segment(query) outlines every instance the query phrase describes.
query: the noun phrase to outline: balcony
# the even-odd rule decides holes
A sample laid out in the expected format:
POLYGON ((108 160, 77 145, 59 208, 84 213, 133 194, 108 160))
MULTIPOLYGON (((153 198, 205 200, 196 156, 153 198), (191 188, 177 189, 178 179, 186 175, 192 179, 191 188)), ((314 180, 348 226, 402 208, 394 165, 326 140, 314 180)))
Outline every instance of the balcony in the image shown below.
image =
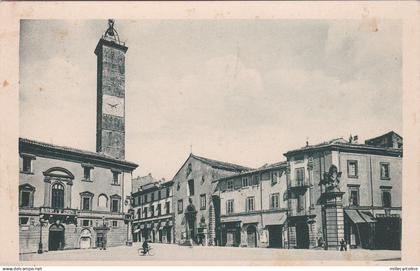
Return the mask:
POLYGON ((298 180, 300 181, 294 180, 296 181, 289 181, 288 184, 288 188, 289 190, 293 190, 306 189, 310 187, 311 185, 308 181, 304 180, 306 181, 298 180))
POLYGON ((44 219, 49 221, 49 223, 55 223, 56 221, 60 221, 66 223, 66 224, 71 223, 76 223, 77 219, 77 209, 63 208, 62 208, 40 207, 40 218, 44 219))
POLYGON ((293 218, 297 219, 302 218, 311 219, 315 217, 316 215, 312 210, 308 209, 291 209, 290 211, 289 209, 288 216, 289 218, 293 218))
POLYGON ((57 208, 45 207, 41 207, 40 210, 40 214, 45 215, 61 215, 70 216, 74 216, 77 214, 77 210, 76 209, 64 208, 57 208))

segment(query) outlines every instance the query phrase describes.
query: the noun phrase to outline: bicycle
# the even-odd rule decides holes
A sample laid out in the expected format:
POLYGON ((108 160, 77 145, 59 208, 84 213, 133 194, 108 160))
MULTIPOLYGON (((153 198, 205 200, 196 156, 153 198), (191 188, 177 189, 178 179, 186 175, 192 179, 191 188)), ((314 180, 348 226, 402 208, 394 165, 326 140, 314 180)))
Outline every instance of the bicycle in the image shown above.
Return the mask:
POLYGON ((152 251, 152 247, 150 245, 145 253, 143 249, 144 248, 139 248, 138 251, 139 256, 144 256, 148 255, 150 256, 154 256, 154 251, 152 251))

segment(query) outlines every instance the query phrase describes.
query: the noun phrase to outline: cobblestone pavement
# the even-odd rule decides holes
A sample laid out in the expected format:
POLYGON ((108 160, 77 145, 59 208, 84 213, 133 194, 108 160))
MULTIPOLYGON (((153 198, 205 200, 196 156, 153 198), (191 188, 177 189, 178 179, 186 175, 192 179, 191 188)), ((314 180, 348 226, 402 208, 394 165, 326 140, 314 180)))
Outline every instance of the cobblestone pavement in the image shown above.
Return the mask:
POLYGON ((211 264, 215 261, 221 261, 227 264, 235 262, 235 264, 250 264, 250 262, 264 264, 277 264, 281 265, 281 261, 308 261, 308 265, 310 260, 321 261, 357 261, 361 264, 364 263, 359 261, 399 261, 401 256, 401 251, 379 250, 368 250, 358 249, 344 252, 336 251, 312 250, 282 249, 252 248, 214 247, 200 247, 196 246, 192 248, 173 244, 151 244, 155 255, 153 256, 139 256, 137 251, 141 244, 135 242, 132 247, 123 246, 117 247, 111 247, 106 250, 91 249, 58 251, 46 252, 42 254, 26 254, 20 255, 20 260, 31 261, 68 261, 81 260, 104 261, 131 261, 130 264, 136 264, 135 261, 139 264, 157 262, 164 265, 166 261, 178 261, 179 264, 192 264, 196 261, 205 261, 201 264, 211 264))

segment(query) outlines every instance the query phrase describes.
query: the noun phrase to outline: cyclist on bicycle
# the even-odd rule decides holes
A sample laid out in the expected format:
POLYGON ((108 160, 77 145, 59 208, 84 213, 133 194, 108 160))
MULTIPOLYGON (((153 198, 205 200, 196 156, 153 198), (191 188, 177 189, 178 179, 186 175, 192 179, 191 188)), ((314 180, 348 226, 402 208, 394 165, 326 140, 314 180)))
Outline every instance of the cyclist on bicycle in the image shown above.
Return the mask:
POLYGON ((148 241, 149 240, 145 239, 142 245, 143 251, 142 250, 143 255, 147 253, 148 252, 150 247, 149 246, 148 241))

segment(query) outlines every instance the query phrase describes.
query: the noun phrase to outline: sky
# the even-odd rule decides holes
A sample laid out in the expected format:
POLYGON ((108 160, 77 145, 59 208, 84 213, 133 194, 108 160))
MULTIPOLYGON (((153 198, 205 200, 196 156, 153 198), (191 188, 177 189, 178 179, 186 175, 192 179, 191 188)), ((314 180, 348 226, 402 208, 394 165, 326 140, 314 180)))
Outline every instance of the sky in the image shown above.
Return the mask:
MULTIPOLYGON (((402 135, 402 67, 401 22, 394 20, 377 20, 375 27, 369 27, 356 20, 139 20, 116 20, 115 27, 128 49, 126 56, 126 160, 140 164, 133 176, 151 174, 157 178, 171 179, 187 158, 190 152, 205 157, 252 167, 285 160, 283 155, 286 151, 304 146, 306 141, 313 145, 334 138, 358 135, 360 142, 392 130, 402 135)), ((96 57, 93 50, 107 27, 107 20, 66 21, 62 20, 22 20, 20 36, 20 136, 49 143, 95 151, 96 129, 96 57)))

